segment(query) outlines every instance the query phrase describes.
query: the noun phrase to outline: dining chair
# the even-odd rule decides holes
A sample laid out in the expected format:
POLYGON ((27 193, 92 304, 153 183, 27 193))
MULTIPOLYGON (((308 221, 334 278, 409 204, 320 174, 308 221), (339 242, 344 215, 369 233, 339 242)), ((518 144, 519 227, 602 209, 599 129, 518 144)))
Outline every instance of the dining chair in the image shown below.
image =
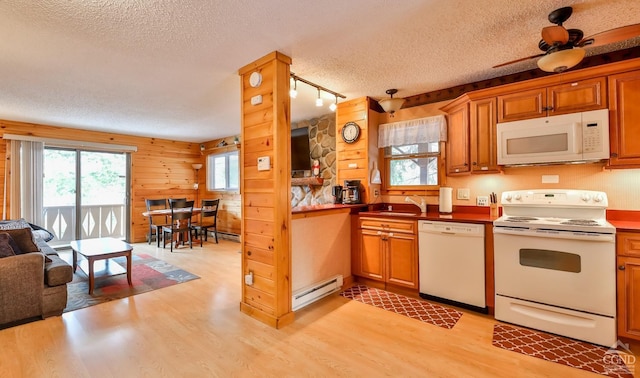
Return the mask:
POLYGON ((217 214, 219 202, 219 199, 209 200, 203 199, 201 205, 200 221, 192 225, 192 229, 195 233, 196 238, 199 238, 201 248, 203 245, 202 235, 207 242, 208 238, 208 233, 209 229, 213 229, 216 244, 218 244, 217 225, 217 214))
POLYGON ((180 240, 180 238, 186 236, 189 242, 190 248, 192 248, 191 228, 192 226, 191 220, 193 212, 194 201, 180 200, 174 200, 169 202, 171 211, 171 224, 167 225, 162 228, 163 238, 163 248, 166 248, 166 234, 168 233, 170 237, 171 248, 171 252, 173 252, 173 241, 175 235, 176 237, 176 245, 180 240))
MULTIPOLYGON (((156 215, 154 221, 154 216, 150 215, 148 217, 149 224, 148 239, 148 244, 152 243, 151 242, 151 238, 155 235, 158 248, 160 245, 161 233, 162 227, 168 225, 167 216, 165 215, 156 215)), ((167 209, 167 199, 145 199, 147 211, 162 209, 167 209)))

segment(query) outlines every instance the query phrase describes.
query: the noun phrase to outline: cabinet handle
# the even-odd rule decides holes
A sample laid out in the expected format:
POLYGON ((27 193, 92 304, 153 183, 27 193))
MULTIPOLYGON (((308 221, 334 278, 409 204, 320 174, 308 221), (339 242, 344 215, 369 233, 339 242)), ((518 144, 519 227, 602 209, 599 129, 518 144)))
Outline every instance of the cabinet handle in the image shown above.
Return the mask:
POLYGON ((393 237, 394 234, 393 233, 389 233, 388 235, 389 237, 393 237))
POLYGON ((471 163, 475 166, 477 165, 477 162, 475 162, 471 163))
POLYGON ((610 156, 616 158, 618 157, 618 154, 616 153, 611 153, 610 156))
POLYGON ((383 232, 379 231, 378 230, 377 235, 382 235, 382 233, 383 232))
POLYGON ((619 270, 624 271, 625 269, 625 267, 626 266, 622 265, 618 267, 619 270))
POLYGON ((468 167, 468 163, 464 162, 466 163, 462 164, 466 167, 467 165, 468 167))

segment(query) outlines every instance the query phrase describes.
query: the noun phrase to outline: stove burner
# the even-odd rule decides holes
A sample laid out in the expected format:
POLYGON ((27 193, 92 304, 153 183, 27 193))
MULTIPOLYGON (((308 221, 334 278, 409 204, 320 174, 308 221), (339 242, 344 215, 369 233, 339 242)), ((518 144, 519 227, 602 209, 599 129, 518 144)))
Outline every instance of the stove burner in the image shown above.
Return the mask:
POLYGON ((589 219, 570 219, 565 221, 560 223, 560 224, 567 225, 571 225, 590 226, 599 226, 599 224, 597 221, 589 219))
POLYGON ((526 217, 522 216, 518 217, 512 216, 514 217, 508 217, 504 220, 506 221, 513 222, 525 222, 534 221, 538 219, 539 218, 531 217, 526 217))

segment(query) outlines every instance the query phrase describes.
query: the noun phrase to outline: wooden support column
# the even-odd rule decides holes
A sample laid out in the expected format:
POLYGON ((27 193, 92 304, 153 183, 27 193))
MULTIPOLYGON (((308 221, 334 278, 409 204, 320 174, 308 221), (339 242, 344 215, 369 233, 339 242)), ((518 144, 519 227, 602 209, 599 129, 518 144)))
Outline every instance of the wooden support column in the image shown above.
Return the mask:
POLYGON ((291 59, 278 52, 274 52, 240 69, 241 83, 242 112, 241 185, 242 209, 242 294, 241 311, 275 328, 279 328, 294 321, 294 314, 291 309, 291 258, 290 151, 290 100, 289 96, 291 59), (267 170, 258 170, 258 158, 267 158, 271 161, 267 170), (253 274, 253 284, 245 284, 244 276, 253 274))

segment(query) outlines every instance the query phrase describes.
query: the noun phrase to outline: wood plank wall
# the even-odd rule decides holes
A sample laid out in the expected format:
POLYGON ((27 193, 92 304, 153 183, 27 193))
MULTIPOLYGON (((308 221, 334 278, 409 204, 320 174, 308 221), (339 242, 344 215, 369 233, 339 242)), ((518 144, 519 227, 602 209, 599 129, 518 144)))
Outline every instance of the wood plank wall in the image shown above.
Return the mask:
MULTIPOLYGON (((145 241, 148 228, 148 219, 141 214, 146 210, 145 198, 174 198, 185 197, 189 199, 195 199, 194 182, 194 173, 191 163, 205 163, 204 159, 200 152, 199 144, 125 135, 19 122, 0 120, 0 134, 6 133, 58 139, 137 146, 139 151, 132 153, 132 169, 131 236, 130 240, 137 242, 145 241)), ((2 159, 1 179, 4 183, 7 146, 5 140, 0 145, 0 155, 2 159)), ((199 182, 203 183, 205 179, 205 169, 201 169, 199 173, 199 182)))
MULTIPOLYGON (((368 176, 369 170, 369 143, 370 139, 369 120, 369 100, 366 96, 352 100, 341 102, 338 106, 336 113, 336 160, 337 158, 336 181, 336 185, 344 185, 344 180, 361 180, 361 199, 363 203, 367 203, 370 197, 369 180, 368 176), (349 144, 344 142, 341 136, 343 126, 348 122, 356 122, 360 127, 360 135, 356 142, 349 144)), ((377 138, 377 129, 374 136, 377 138)))
POLYGON ((291 59, 276 51, 240 69, 242 100, 241 194, 243 210, 242 225, 242 267, 243 275, 253 274, 253 283, 243 283, 241 311, 273 327, 279 328, 293 321, 294 316, 291 310, 291 244, 290 165, 290 109, 289 88, 291 59), (254 71, 262 74, 262 84, 254 88, 249 85, 249 77, 254 71), (258 157, 270 157, 271 169, 258 171, 257 163, 258 157), (255 96, 262 96, 262 103, 255 105, 250 102, 255 96))

